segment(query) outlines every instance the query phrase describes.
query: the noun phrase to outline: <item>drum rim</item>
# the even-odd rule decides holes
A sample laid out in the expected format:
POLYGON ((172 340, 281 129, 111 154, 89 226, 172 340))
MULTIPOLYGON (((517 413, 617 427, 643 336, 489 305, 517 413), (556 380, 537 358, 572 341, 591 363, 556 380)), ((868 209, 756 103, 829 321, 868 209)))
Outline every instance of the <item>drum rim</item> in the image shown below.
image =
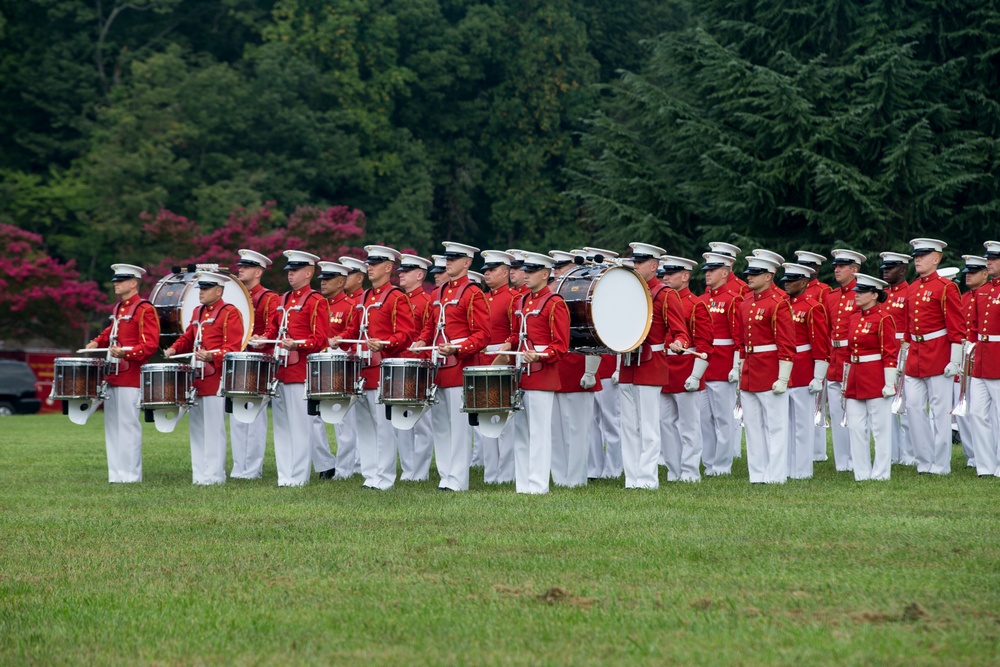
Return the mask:
POLYGON ((53 360, 53 365, 56 366, 63 362, 61 365, 66 366, 102 366, 107 363, 104 358, 70 357, 60 357, 53 360))
POLYGON ((142 372, 153 371, 161 371, 171 370, 183 372, 189 372, 193 371, 193 367, 189 364, 179 363, 158 363, 156 364, 145 364, 141 367, 142 372))
POLYGON ((389 358, 383 358, 380 363, 380 366, 418 367, 429 367, 432 365, 429 359, 419 359, 396 357, 391 357, 389 358))
POLYGON ((512 374, 516 371, 516 367, 512 365, 499 365, 495 366, 489 365, 481 366, 466 366, 463 370, 463 374, 474 375, 499 375, 512 374))
POLYGON ((318 353, 312 353, 306 356, 307 362, 311 360, 324 361, 337 359, 347 361, 361 361, 360 357, 352 353, 316 352, 318 353))
MULTIPOLYGON (((653 303, 648 283, 632 268, 617 265, 605 266, 586 265, 574 268, 556 279, 556 283, 551 291, 565 298, 561 292, 562 286, 571 279, 578 279, 583 278, 585 274, 592 272, 596 275, 604 275, 612 271, 619 270, 626 271, 634 275, 639 282, 644 288, 647 311, 650 315, 647 319, 644 330, 634 348, 620 350, 608 346, 592 323, 588 328, 593 331, 594 336, 609 352, 619 354, 631 351, 644 342, 648 336, 652 325, 653 303)), ((592 280, 589 285, 586 296, 586 308, 589 318, 593 321, 592 308, 594 293, 599 280, 592 280)), ((570 351, 595 349, 591 346, 579 346, 573 347, 571 344, 570 351)))
MULTIPOLYGON (((182 332, 167 332, 161 331, 161 335, 165 334, 180 337, 191 323, 182 321, 183 304, 189 292, 193 289, 197 289, 197 282, 195 278, 200 269, 193 272, 172 272, 159 280, 155 285, 149 296, 149 301, 156 311, 158 322, 161 318, 156 302, 160 292, 166 284, 184 285, 184 288, 177 301, 175 307, 179 310, 178 319, 182 327, 182 332)), ((246 301, 249 321, 244 321, 244 333, 241 350, 247 347, 250 338, 253 334, 254 322, 256 314, 252 297, 244 284, 231 274, 223 273, 217 269, 214 271, 239 287, 246 301)), ((232 303, 230 300, 223 303, 232 303)), ((233 305, 239 310, 239 306, 233 305)))
POLYGON ((243 361, 251 360, 260 361, 267 359, 274 361, 274 357, 266 353, 258 352, 253 352, 238 351, 234 352, 227 352, 224 356, 224 361, 229 359, 243 361))

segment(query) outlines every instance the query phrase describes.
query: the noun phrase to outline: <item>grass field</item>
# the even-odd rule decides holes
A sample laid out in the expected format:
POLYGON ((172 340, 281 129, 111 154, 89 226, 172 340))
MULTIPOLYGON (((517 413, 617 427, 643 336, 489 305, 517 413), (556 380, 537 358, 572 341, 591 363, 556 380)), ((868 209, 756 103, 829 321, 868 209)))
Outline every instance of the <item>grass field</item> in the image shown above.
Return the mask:
POLYGON ((511 485, 485 488, 481 470, 474 470, 471 493, 436 494, 435 483, 400 483, 390 492, 363 491, 359 481, 313 481, 302 489, 278 488, 270 443, 263 481, 232 480, 223 487, 192 487, 186 421, 171 435, 145 430, 143 484, 108 485, 100 413, 82 428, 59 416, 14 417, 0 420, 0 664, 458 664, 993 665, 1000 663, 1000 479, 978 479, 956 450, 951 477, 937 478, 894 466, 890 482, 858 484, 823 462, 812 480, 779 486, 750 486, 742 459, 733 477, 627 493, 616 480, 539 497, 517 496, 511 485))

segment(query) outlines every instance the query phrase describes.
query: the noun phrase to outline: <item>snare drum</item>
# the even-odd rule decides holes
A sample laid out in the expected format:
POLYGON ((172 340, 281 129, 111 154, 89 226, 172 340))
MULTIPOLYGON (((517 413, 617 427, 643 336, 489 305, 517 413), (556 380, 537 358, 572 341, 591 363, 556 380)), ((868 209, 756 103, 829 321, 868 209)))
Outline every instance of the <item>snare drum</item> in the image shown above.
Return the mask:
POLYGON ((223 366, 223 394, 227 397, 261 397, 270 395, 275 375, 276 363, 274 358, 268 354, 249 352, 230 352, 225 355, 223 366))
POLYGON ((187 405, 191 405, 193 400, 193 368, 188 364, 165 363, 163 364, 145 364, 141 370, 141 388, 140 409, 150 409, 187 405))
POLYGON ((357 387, 357 380, 360 375, 361 367, 361 359, 355 355, 324 352, 311 354, 307 356, 308 381, 306 391, 307 398, 312 400, 348 398, 363 393, 357 387))
POLYGON ((429 360, 419 359, 390 358, 380 361, 379 402, 385 404, 415 405, 430 403, 433 399, 433 366, 429 360))
POLYGON ((645 340, 652 322, 652 302, 646 282, 633 269, 617 266, 594 265, 575 268, 556 279, 553 291, 565 299, 570 313, 570 349, 579 350, 622 353, 632 350, 645 340))
POLYGON ((462 411, 471 413, 519 410, 519 378, 514 366, 471 366, 463 369, 463 404, 462 411))
POLYGON ((66 400, 75 399, 97 399, 104 381, 106 360, 102 359, 84 358, 56 358, 54 362, 53 387, 50 398, 66 400))

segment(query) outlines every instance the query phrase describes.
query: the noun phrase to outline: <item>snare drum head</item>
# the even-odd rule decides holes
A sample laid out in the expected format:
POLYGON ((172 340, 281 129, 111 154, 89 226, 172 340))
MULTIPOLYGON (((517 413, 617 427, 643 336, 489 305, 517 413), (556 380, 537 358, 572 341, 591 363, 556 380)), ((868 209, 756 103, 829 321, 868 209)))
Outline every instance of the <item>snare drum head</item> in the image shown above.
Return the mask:
MULTIPOLYGON (((197 272, 181 274, 171 274, 158 281, 149 299, 158 310, 161 322, 161 329, 165 333, 182 334, 191 321, 196 308, 200 305, 197 284, 197 272), (179 320, 168 313, 175 313, 180 310, 179 320)), ((247 290, 239 280, 229 274, 222 274, 226 279, 222 300, 235 306, 241 315, 244 328, 244 336, 242 347, 246 346, 253 333, 254 315, 252 298, 247 290)))
POLYGON ((418 368, 427 367, 431 365, 430 360, 402 358, 385 358, 381 360, 380 365, 384 367, 418 368))
POLYGON ((491 365, 487 366, 468 366, 463 369, 463 374, 469 376, 504 375, 508 375, 514 373, 514 367, 509 365, 498 365, 496 366, 491 365))
POLYGON ((88 367, 92 366, 97 367, 102 367, 106 364, 106 360, 102 357, 98 358, 68 357, 62 357, 54 359, 54 367, 88 367))
POLYGON ((189 364, 175 363, 160 363, 156 364, 146 364, 142 366, 142 373, 174 373, 176 372, 185 373, 191 372, 193 367, 189 364))
POLYGON ((646 284, 638 274, 632 270, 622 267, 611 267, 598 280, 592 294, 591 311, 596 335, 605 346, 614 352, 627 352, 637 347, 645 338, 649 331, 652 320, 652 301, 646 284))

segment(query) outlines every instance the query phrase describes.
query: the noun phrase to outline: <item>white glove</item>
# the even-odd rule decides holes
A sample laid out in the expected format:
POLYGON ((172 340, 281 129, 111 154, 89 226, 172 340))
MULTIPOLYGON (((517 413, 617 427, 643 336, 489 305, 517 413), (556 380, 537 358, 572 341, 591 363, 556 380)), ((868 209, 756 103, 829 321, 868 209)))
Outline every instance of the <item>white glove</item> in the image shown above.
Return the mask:
POLYGON ((585 360, 585 372, 581 379, 580 384, 581 388, 586 389, 590 389, 596 385, 596 373, 600 364, 601 358, 597 355, 588 355, 585 360))
POLYGON ((950 362, 945 366, 943 373, 945 377, 952 378, 960 374, 962 363, 962 344, 951 344, 950 362))
POLYGON ((611 379, 612 383, 617 386, 619 383, 619 371, 617 370, 612 374, 611 379))
POLYGON ((733 367, 728 376, 728 381, 731 383, 736 383, 740 381, 741 368, 740 351, 734 350, 733 367))
POLYGON ((888 367, 884 369, 884 379, 885 385, 882 390, 882 395, 885 399, 896 394, 895 386, 897 379, 897 367, 888 367))
POLYGON ((692 374, 685 380, 684 386, 685 392, 694 392, 699 390, 702 378, 709 364, 708 360, 699 358, 695 358, 692 374))
POLYGON ((792 371, 793 363, 792 361, 779 360, 779 366, 778 379, 772 386, 772 392, 778 395, 785 393, 787 391, 789 379, 792 371))
POLYGON ((808 390, 810 394, 818 394, 822 392, 824 380, 825 381, 829 365, 829 362, 820 360, 814 360, 814 376, 808 386, 808 390))

